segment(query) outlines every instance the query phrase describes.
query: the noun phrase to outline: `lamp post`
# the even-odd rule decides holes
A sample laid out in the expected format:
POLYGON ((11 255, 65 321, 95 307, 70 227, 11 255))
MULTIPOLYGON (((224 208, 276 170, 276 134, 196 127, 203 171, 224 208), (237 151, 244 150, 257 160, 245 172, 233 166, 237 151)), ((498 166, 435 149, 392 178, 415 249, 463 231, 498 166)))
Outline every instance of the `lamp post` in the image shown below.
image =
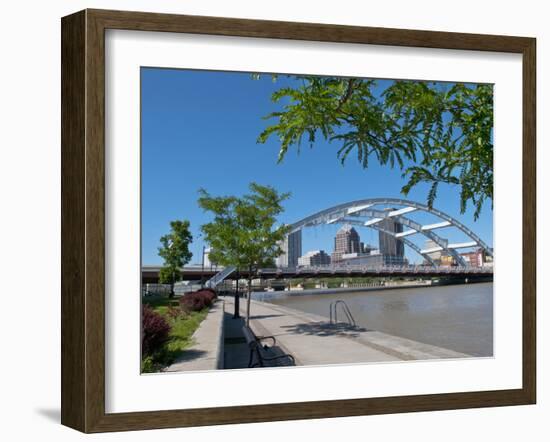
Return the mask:
POLYGON ((205 288, 204 287, 204 270, 205 252, 205 246, 203 243, 202 250, 202 254, 201 273, 201 289, 205 288))
MULTIPOLYGON (((173 298, 175 295, 175 274, 173 266, 172 268, 172 273, 170 291, 169 298, 173 298)), ((168 246, 169 249, 172 250, 173 244, 173 243, 172 239, 169 239, 168 246)))

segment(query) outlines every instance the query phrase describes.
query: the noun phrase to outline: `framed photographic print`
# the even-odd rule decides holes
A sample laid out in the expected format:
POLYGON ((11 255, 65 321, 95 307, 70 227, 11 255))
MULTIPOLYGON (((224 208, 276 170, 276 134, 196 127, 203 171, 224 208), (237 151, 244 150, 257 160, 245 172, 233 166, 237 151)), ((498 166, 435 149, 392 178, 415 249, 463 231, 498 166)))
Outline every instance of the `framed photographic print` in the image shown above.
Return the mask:
POLYGON ((87 10, 62 18, 62 423, 85 432, 96 432, 529 404, 536 399, 535 302, 536 211, 535 204, 535 40, 531 38, 97 10, 87 10))

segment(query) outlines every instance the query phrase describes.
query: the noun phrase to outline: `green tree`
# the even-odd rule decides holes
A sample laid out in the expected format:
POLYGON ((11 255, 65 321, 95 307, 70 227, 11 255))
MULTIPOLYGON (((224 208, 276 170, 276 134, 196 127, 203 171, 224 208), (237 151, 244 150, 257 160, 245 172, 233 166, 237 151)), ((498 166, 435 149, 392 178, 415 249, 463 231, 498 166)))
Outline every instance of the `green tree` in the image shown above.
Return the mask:
POLYGON ((192 254, 189 249, 189 245, 193 239, 189 229, 190 225, 188 220, 176 220, 170 222, 170 232, 160 238, 161 247, 158 248, 158 255, 163 258, 164 262, 159 274, 159 282, 171 285, 170 297, 174 297, 174 284, 181 279, 180 269, 191 260, 192 254))
POLYGON ((272 265, 275 258, 281 255, 282 251, 279 245, 289 231, 289 227, 281 225, 276 228, 277 218, 284 210, 282 202, 289 197, 290 193, 280 193, 272 187, 251 183, 249 187, 250 193, 241 197, 229 196, 213 197, 204 189, 199 190, 199 206, 214 216, 213 220, 201 227, 206 240, 211 245, 210 259, 217 264, 225 266, 234 266, 239 270, 248 270, 248 287, 246 323, 249 324, 250 311, 251 283, 253 276, 259 268, 272 265))
POLYGON ((273 134, 280 142, 279 163, 292 145, 299 149, 304 139, 313 147, 318 136, 339 144, 338 156, 343 164, 351 152, 355 151, 358 160, 366 169, 373 156, 380 164, 400 168, 408 180, 401 190, 406 195, 418 183, 428 183, 427 205, 432 206, 440 184, 459 185, 461 213, 465 213, 468 203, 472 203, 478 218, 485 201, 493 200, 493 146, 492 137, 493 115, 493 85, 481 84, 477 85, 412 81, 394 81, 384 86, 371 79, 320 77, 298 77, 301 81, 299 86, 281 88, 272 94, 272 101, 281 103, 282 109, 265 116, 276 121, 259 134, 258 143, 265 143, 273 134))

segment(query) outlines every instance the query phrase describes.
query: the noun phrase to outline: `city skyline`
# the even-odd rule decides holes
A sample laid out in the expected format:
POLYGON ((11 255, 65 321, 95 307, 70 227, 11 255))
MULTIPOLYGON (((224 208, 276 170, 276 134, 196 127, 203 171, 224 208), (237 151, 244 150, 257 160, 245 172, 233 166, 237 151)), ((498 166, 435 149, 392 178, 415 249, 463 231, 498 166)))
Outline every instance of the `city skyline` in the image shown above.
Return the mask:
MULTIPOLYGON (((400 190, 404 182, 399 171, 373 162, 364 170, 353 156, 342 166, 336 157, 337 146, 318 140, 315 149, 303 148, 299 154, 288 154, 283 163, 277 165, 278 143, 272 140, 263 145, 256 145, 256 139, 267 124, 262 118, 274 109, 269 97, 273 91, 296 80, 280 76, 275 83, 267 74, 254 81, 249 73, 230 73, 144 68, 142 72, 142 264, 159 264, 163 261, 156 255, 160 237, 168 231, 170 220, 189 219, 194 240, 191 249, 193 253, 192 263, 200 263, 203 242, 199 232, 200 225, 209 220, 196 205, 198 187, 203 187, 215 195, 243 195, 250 181, 271 185, 283 192, 289 191, 293 194, 285 205, 286 210, 281 222, 292 223, 313 213, 344 202, 372 197, 403 197, 400 190)), ((485 206, 479 220, 474 221, 471 207, 464 215, 460 214, 458 191, 450 186, 442 186, 434 206, 459 219, 492 246, 492 208, 485 206)), ((302 231, 302 250, 329 250, 339 226, 325 225, 302 231)), ((407 199, 425 203, 427 186, 420 186, 411 191, 407 199)), ((366 228, 359 232, 365 243, 374 244, 379 232, 366 228)), ((459 234, 449 231, 450 239, 459 238, 459 234)), ((419 259, 405 249, 408 258, 419 259)))
POLYGON ((334 247, 330 256, 322 249, 307 252, 298 259, 299 266, 314 266, 334 264, 335 265, 362 265, 371 266, 408 264, 408 260, 404 256, 404 241, 386 232, 403 233, 403 225, 391 218, 380 219, 377 223, 385 230, 379 232, 377 249, 370 244, 365 244, 356 229, 350 224, 344 224, 336 233, 334 240, 334 247))

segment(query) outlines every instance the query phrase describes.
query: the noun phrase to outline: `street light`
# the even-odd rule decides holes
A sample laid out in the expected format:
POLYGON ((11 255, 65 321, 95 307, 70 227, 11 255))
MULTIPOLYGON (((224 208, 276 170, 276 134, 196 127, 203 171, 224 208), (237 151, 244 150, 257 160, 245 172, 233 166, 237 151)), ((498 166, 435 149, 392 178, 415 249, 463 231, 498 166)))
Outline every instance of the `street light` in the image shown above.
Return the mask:
POLYGON ((205 249, 206 247, 203 243, 202 250, 202 255, 201 274, 201 289, 205 288, 204 287, 204 269, 205 253, 205 249))
MULTIPOLYGON (((175 296, 175 274, 173 266, 172 267, 172 272, 171 285, 169 297, 172 298, 175 296)), ((173 240, 170 238, 168 241, 168 248, 171 250, 173 246, 173 240)))

